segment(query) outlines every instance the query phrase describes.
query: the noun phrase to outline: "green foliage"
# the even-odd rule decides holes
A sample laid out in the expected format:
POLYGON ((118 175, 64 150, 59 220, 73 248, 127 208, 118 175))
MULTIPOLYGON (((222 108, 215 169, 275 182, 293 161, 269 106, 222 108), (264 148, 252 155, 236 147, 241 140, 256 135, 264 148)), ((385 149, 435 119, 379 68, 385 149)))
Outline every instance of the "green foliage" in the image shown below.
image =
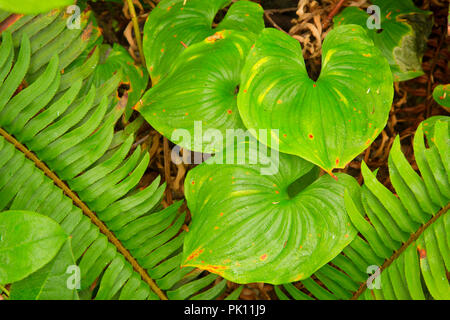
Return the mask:
POLYGON ((362 173, 365 183, 357 193, 345 192, 345 205, 351 221, 360 234, 334 259, 314 274, 323 285, 319 285, 311 279, 295 284, 286 284, 275 289, 280 298, 289 298, 287 294, 295 299, 309 299, 308 290, 316 299, 347 299, 351 298, 368 299, 449 299, 450 288, 447 276, 450 266, 449 217, 448 213, 450 196, 449 144, 448 117, 433 117, 419 125, 414 140, 414 151, 417 165, 422 177, 417 174, 408 163, 401 150, 399 136, 394 142, 389 158, 390 179, 397 194, 396 196, 378 181, 374 175, 363 162, 362 173), (381 275, 369 281, 372 288, 366 288, 368 278, 375 270, 369 267, 381 267, 381 275), (427 136, 428 148, 425 146, 424 131, 427 136))
MULTIPOLYGON (((119 221, 127 222, 147 213, 157 202, 164 190, 155 193, 159 180, 155 181, 152 187, 124 198, 139 181, 148 162, 148 156, 138 148, 129 159, 125 159, 133 140, 133 129, 114 133, 114 124, 123 111, 123 106, 114 109, 109 103, 119 80, 117 76, 99 88, 91 87, 87 96, 79 95, 83 78, 79 75, 70 88, 63 87, 63 76, 74 77, 67 74, 62 76, 54 70, 58 63, 58 56, 54 55, 43 74, 34 82, 11 98, 30 64, 30 42, 24 34, 16 61, 0 89, 0 95, 3 99, 0 105, 1 119, 0 124, 3 129, 12 134, 29 148, 75 191, 91 210, 95 210, 98 216, 108 214, 106 221, 120 225, 119 221), (138 215, 132 215, 133 207, 141 208, 138 215)), ((73 254, 82 271, 82 288, 89 287, 107 266, 105 273, 111 275, 102 281, 96 297, 100 299, 111 298, 131 278, 137 278, 145 290, 140 295, 144 297, 155 297, 145 283, 132 271, 132 267, 91 221, 62 191, 58 186, 8 141, 1 138, 1 170, 7 173, 0 189, 0 209, 34 210, 50 217, 61 225, 64 231, 72 237, 73 254), (111 276, 113 261, 115 261, 116 273, 111 276), (99 245, 103 246, 103 250, 97 251, 99 245), (95 249, 94 255, 86 253, 95 249)), ((3 33, 1 51, 13 54, 10 33, 3 33)), ((42 275, 37 274, 20 286, 32 291, 42 275)), ((9 69, 10 64, 1 66, 9 69)), ((128 293, 132 298, 135 292, 128 293)))
MULTIPOLYGON (((30 51, 32 58, 25 77, 27 82, 33 82, 45 71, 46 65, 55 54, 59 55, 58 70, 62 70, 61 85, 61 90, 66 89, 76 81, 78 77, 85 79, 91 74, 98 62, 98 52, 91 55, 90 63, 74 69, 66 73, 63 71, 68 67, 96 41, 100 35, 99 29, 94 26, 94 22, 90 11, 83 12, 80 16, 80 29, 68 29, 66 25, 67 19, 63 10, 53 10, 53 11, 35 16, 33 15, 26 15, 17 20, 6 29, 13 34, 13 44, 16 50, 21 43, 22 37, 25 34, 30 40, 30 51)), ((11 66, 13 57, 10 52, 10 56, 2 56, 6 61, 7 65, 11 66)), ((5 20, 10 14, 6 12, 0 12, 0 20, 5 20)), ((8 70, 5 64, 3 70, 8 70)))
POLYGON ((6 284, 20 280, 39 269, 50 261, 58 252, 63 243, 67 238, 67 236, 58 224, 48 217, 32 212, 26 211, 13 210, 9 211, 0 212, 0 284, 6 284))
MULTIPOLYGON (((449 299, 449 249, 448 232, 449 172, 448 117, 434 117, 421 123, 414 140, 415 158, 421 177, 411 168, 401 152, 399 138, 394 143, 389 160, 390 177, 396 196, 382 185, 363 163, 364 187, 345 174, 318 177, 318 165, 328 171, 342 167, 371 143, 386 123, 393 93, 391 70, 398 79, 421 74, 413 69, 421 60, 421 35, 426 35, 428 14, 413 7, 410 1, 379 1, 383 11, 390 5, 399 9, 385 15, 381 34, 353 25, 339 26, 329 33, 323 47, 323 69, 317 82, 308 77, 298 42, 275 30, 263 30, 262 7, 250 1, 233 1, 161 0, 145 24, 144 51, 154 86, 136 107, 155 128, 170 137, 176 128, 184 128, 195 138, 195 120, 203 121, 204 129, 217 129, 222 136, 226 129, 281 129, 279 147, 279 161, 259 150, 260 164, 222 164, 228 155, 216 141, 198 145, 197 141, 173 141, 190 150, 217 153, 212 159, 190 171, 184 184, 192 219, 189 232, 185 225, 186 215, 178 202, 164 209, 160 202, 166 187, 158 177, 144 190, 139 183, 150 161, 148 152, 132 142, 143 121, 142 116, 127 122, 148 81, 145 71, 136 66, 124 48, 101 45, 101 34, 89 10, 82 13, 80 29, 68 29, 65 11, 56 10, 38 15, 16 15, 4 25, 0 50, 0 212, 0 228, 0 280, 0 286, 12 283, 10 299, 207 299, 224 298, 228 278, 239 283, 264 281, 280 285, 274 288, 281 299, 374 299, 449 299), (381 289, 366 290, 367 266, 381 266, 381 289), (81 290, 68 288, 67 266, 81 267, 81 290), (381 37, 393 33, 388 50, 379 45, 381 37), (120 85, 129 85, 128 94, 118 95, 120 85), (276 168, 280 169, 272 175, 263 174, 261 170, 276 168), (216 25, 223 8, 228 11, 223 20, 216 25), (10 246, 25 240, 32 239, 24 246, 10 246)), ((244 159, 257 152, 248 132, 249 143, 233 144, 234 153, 246 152, 244 159)), ((446 86, 436 88, 434 97, 445 105, 446 86)), ((235 299, 241 294, 242 285, 226 298, 235 299)), ((0 10, 0 23, 11 15, 0 10)), ((353 14, 357 25, 362 21, 360 13, 353 14)), ((257 136, 265 144, 265 136, 257 136)))
POLYGON ((161 1, 151 13, 144 29, 144 51, 153 86, 136 107, 151 125, 174 142, 187 149, 205 153, 220 152, 223 146, 222 142, 205 137, 204 141, 197 139, 182 141, 172 134, 181 127, 194 137, 195 126, 194 121, 202 121, 203 131, 211 129, 224 135, 228 128, 244 129, 236 104, 236 97, 240 80, 240 73, 249 50, 256 36, 265 26, 262 18, 263 10, 259 5, 249 1, 239 1, 232 4, 223 20, 214 28, 212 28, 213 19, 218 10, 232 2, 223 0, 205 1, 192 0, 183 5, 183 1, 161 1))
POLYGON ((388 61, 395 81, 405 81, 415 78, 424 74, 421 67, 423 54, 425 52, 427 39, 431 31, 432 25, 432 19, 431 12, 418 9, 411 0, 372 0, 371 2, 380 8, 380 15, 379 20, 381 29, 368 29, 367 26, 372 23, 368 21, 369 17, 368 13, 361 9, 356 7, 347 7, 338 15, 333 18, 336 25, 349 24, 357 24, 365 28, 368 34, 373 40, 375 44, 381 51, 388 61))
POLYGON ((223 20, 214 28, 212 27, 214 18, 218 11, 231 3, 231 0, 211 0, 207 1, 199 0, 161 0, 156 8, 152 10, 145 25, 143 39, 144 53, 153 86, 165 77, 184 50, 184 46, 188 46, 201 41, 219 31, 229 29, 252 33, 259 33, 265 26, 262 18, 263 10, 260 5, 249 1, 239 1, 232 4, 223 20))
POLYGON ((15 13, 28 14, 34 14, 46 12, 53 9, 62 7, 73 4, 74 0, 47 0, 43 1, 37 0, 22 0, 18 2, 7 0, 0 0, 0 9, 3 10, 15 13))
POLYGON ((185 194, 192 217, 191 229, 185 238, 183 264, 214 272, 229 280, 239 283, 262 282, 278 284, 307 278, 319 268, 332 259, 355 237, 356 233, 347 217, 343 198, 345 188, 351 191, 358 188, 356 181, 350 176, 338 174, 337 182, 328 175, 317 178, 318 170, 310 163, 298 157, 285 154, 279 154, 279 164, 259 151, 258 163, 265 163, 264 167, 280 168, 277 173, 270 175, 261 173, 262 164, 250 164, 250 155, 258 152, 256 141, 252 139, 248 142, 240 141, 233 151, 246 164, 225 164, 226 154, 219 154, 189 172, 185 181, 185 194))
POLYGON ((347 25, 336 28, 328 33, 323 45, 322 70, 317 82, 309 78, 302 55, 301 47, 296 40, 274 29, 265 29, 256 42, 246 61, 242 74, 242 82, 238 97, 238 107, 245 126, 250 129, 268 129, 279 128, 279 151, 297 155, 331 172, 335 168, 344 168, 346 164, 363 151, 378 135, 386 124, 393 97, 392 77, 387 62, 360 26, 347 25))
MULTIPOLYGON (((330 172, 335 168, 342 168, 374 140, 386 123, 393 96, 392 78, 387 61, 359 26, 344 26, 330 32, 324 44, 323 70, 317 82, 309 79, 298 42, 279 31, 268 29, 262 32, 250 53, 250 48, 261 28, 249 29, 245 32, 233 30, 218 31, 212 37, 211 20, 207 23, 192 14, 207 11, 208 7, 198 1, 192 1, 184 7, 180 1, 175 4, 162 1, 152 13, 147 22, 144 34, 147 39, 146 56, 154 86, 145 95, 136 108, 154 128, 182 147, 194 151, 209 153, 219 152, 223 147, 222 140, 213 138, 219 133, 224 137, 227 129, 280 129, 280 140, 272 147, 284 152, 301 156, 330 172), (198 137, 195 121, 201 122, 206 137, 198 137), (189 44, 186 50, 179 43, 178 30, 189 44), (186 130, 191 138, 179 137, 186 130), (332 121, 324 121, 324 114, 332 117, 332 121), (202 27, 194 28, 198 22, 202 27)), ((237 25, 230 22, 232 12, 246 6, 255 10, 247 15, 252 20, 260 15, 258 6, 241 0, 230 7, 228 14, 216 30, 237 25)), ((207 5, 219 5, 213 1, 207 5)))

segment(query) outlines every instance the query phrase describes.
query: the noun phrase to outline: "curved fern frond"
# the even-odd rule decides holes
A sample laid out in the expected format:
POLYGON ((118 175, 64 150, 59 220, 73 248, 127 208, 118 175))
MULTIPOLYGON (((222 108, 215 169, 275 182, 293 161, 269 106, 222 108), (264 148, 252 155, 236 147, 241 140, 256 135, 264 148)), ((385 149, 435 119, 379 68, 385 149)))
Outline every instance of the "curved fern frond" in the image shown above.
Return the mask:
POLYGON ((449 139, 448 117, 433 117, 420 124, 416 132, 413 143, 416 162, 421 174, 421 178, 411 167, 402 152, 399 137, 395 139, 388 161, 391 181, 396 193, 392 193, 376 179, 376 173, 371 172, 365 163, 362 164, 362 173, 365 183, 361 188, 357 198, 345 194, 346 207, 352 223, 359 230, 359 236, 333 260, 318 271, 309 279, 296 283, 291 283, 276 287, 275 291, 280 299, 443 299, 450 300, 450 289, 448 276, 450 268, 450 218, 448 214, 450 194, 449 139), (427 137, 428 147, 426 147, 425 136, 427 137))

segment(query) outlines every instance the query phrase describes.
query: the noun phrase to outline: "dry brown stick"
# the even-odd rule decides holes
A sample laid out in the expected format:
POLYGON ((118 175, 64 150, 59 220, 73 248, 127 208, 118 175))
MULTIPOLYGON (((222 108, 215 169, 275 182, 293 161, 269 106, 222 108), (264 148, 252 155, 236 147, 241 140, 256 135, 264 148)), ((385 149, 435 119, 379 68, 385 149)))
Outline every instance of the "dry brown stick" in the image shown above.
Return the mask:
POLYGON ((146 135, 137 141, 133 144, 131 150, 132 150, 136 149, 139 145, 146 141, 150 136, 150 134, 148 134, 146 135))
POLYGON ((431 107, 434 100, 432 96, 432 84, 434 83, 434 79, 433 75, 436 64, 439 57, 441 48, 443 43, 447 36, 444 31, 441 36, 436 52, 433 58, 431 67, 428 79, 429 79, 427 87, 427 99, 428 101, 426 107, 426 116, 427 118, 431 116, 431 107))
POLYGON ((145 0, 143 1, 147 2, 152 8, 153 9, 157 6, 150 0, 145 0))
POLYGON ((299 9, 297 7, 293 7, 291 8, 275 9, 269 9, 265 10, 265 12, 272 13, 282 13, 296 11, 299 9))

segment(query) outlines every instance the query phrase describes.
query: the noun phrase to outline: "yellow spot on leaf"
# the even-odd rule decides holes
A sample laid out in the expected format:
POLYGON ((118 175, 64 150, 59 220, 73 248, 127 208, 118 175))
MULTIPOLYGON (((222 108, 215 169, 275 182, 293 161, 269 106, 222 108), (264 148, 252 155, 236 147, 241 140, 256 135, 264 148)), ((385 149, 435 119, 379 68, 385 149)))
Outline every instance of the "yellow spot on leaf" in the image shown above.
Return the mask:
POLYGON ((240 57, 243 58, 244 56, 244 52, 242 48, 238 43, 234 43, 235 47, 238 49, 240 57))
POLYGON ((199 247, 200 248, 198 248, 187 257, 186 261, 188 261, 198 258, 198 256, 204 252, 204 249, 203 249, 199 247))
POLYGON ((294 281, 298 281, 303 279, 304 278, 304 274, 302 273, 300 273, 294 280, 294 281))
POLYGON ((332 56, 336 51, 335 49, 331 49, 333 50, 329 50, 326 55, 324 59, 324 60, 323 64, 326 65, 332 56))
POLYGON ((152 85, 156 85, 159 81, 161 76, 159 75, 155 76, 152 78, 152 85))
POLYGON ((212 273, 214 273, 222 276, 225 270, 229 268, 227 266, 213 265, 206 265, 204 266, 197 266, 201 269, 203 269, 212 273))
POLYGON ((273 88, 277 83, 275 80, 274 82, 273 82, 268 86, 266 88, 263 93, 260 94, 258 98, 258 103, 260 104, 262 103, 264 99, 267 95, 273 88))

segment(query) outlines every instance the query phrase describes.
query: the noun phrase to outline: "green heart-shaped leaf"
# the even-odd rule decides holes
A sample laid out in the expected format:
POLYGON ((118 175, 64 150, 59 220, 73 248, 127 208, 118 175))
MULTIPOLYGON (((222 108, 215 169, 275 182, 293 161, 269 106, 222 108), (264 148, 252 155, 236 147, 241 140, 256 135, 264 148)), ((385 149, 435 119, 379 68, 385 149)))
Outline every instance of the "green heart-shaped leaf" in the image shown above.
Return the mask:
POLYGON ((434 89, 433 93, 433 97, 436 102, 441 105, 447 108, 450 108, 450 84, 445 84, 447 85, 439 85, 434 89))
POLYGON ((279 151, 297 155, 318 165, 330 173, 333 168, 342 168, 369 145, 377 136, 386 124, 393 97, 393 88, 392 75, 387 62, 361 27, 354 25, 345 25, 337 28, 329 32, 323 44, 322 70, 317 82, 309 78, 298 41, 275 29, 265 29, 256 42, 248 57, 242 72, 241 87, 238 96, 238 107, 245 126, 250 129, 280 129, 279 151))
MULTIPOLYGON (((118 70, 122 70, 122 75, 121 84, 128 85, 128 99, 125 114, 126 119, 128 119, 132 112, 132 108, 138 101, 144 93, 148 83, 148 74, 145 68, 136 65, 134 61, 127 51, 121 45, 114 44, 113 47, 106 45, 100 45, 100 61, 95 70, 92 80, 95 85, 99 87, 113 76, 118 70)), ((118 94, 112 104, 116 104, 120 99, 118 94)), ((88 87, 91 84, 87 84, 88 87)))
POLYGON ((42 13, 58 8, 74 4, 74 0, 47 0, 43 1, 37 0, 22 0, 18 1, 4 0, 0 0, 0 9, 10 12, 16 13, 29 14, 35 14, 42 13))
POLYGON ((334 25, 351 24, 357 24, 365 28, 377 47, 381 50, 384 56, 388 59, 395 81, 404 81, 412 79, 424 74, 421 67, 423 54, 425 52, 427 39, 431 31, 432 25, 432 12, 419 9, 415 6, 411 0, 372 0, 371 2, 380 8, 380 15, 379 20, 381 29, 369 29, 368 26, 373 24, 376 12, 373 12, 370 19, 368 12, 356 7, 349 7, 343 10, 342 13, 334 17, 334 25))
POLYGON ((225 137, 227 129, 244 129, 237 107, 236 91, 240 81, 240 73, 242 69, 248 52, 256 37, 252 33, 246 34, 237 31, 225 30, 218 32, 213 36, 191 46, 182 53, 174 64, 170 73, 156 86, 147 91, 136 108, 153 127, 174 142, 182 147, 193 151, 211 153, 222 150, 222 140, 209 138, 208 129, 217 130, 225 137), (179 138, 176 129, 185 129, 192 139, 188 139, 183 136, 179 138), (205 139, 194 121, 201 121, 201 131, 206 134, 205 139))
POLYGON ((11 294, 10 298, 13 300, 78 300, 78 296, 75 281, 71 281, 71 276, 75 280, 76 276, 72 273, 77 270, 71 268, 76 266, 72 251, 71 242, 68 238, 54 259, 42 268, 21 281, 14 283, 11 287, 11 294))
POLYGON ((39 269, 49 262, 58 252, 67 237, 61 227, 53 220, 45 216, 33 212, 12 210, 0 212, 0 284, 6 284, 11 283, 22 279, 39 269))
POLYGON ((246 146, 255 151, 257 147, 251 138, 250 142, 241 141, 233 151, 235 155, 246 155, 236 157, 247 164, 214 164, 226 159, 225 154, 229 152, 220 153, 190 171, 185 181, 185 194, 192 217, 192 221, 185 239, 183 258, 183 266, 192 266, 219 274, 228 280, 239 283, 260 282, 279 284, 304 279, 335 257, 344 247, 350 243, 356 234, 345 211, 344 198, 345 187, 352 193, 359 186, 351 176, 338 174, 338 182, 326 174, 312 183, 318 172, 312 164, 298 157, 279 153, 279 161, 273 156, 274 150, 269 157, 259 149, 258 164, 250 164, 250 151, 245 153, 246 146), (261 169, 268 166, 278 167, 279 171, 271 175, 262 174, 261 169))
POLYGON ((231 3, 231 0, 187 0, 162 0, 150 14, 144 28, 144 36, 143 40, 144 54, 153 85, 157 84, 169 71, 174 63, 180 59, 179 56, 186 47, 203 40, 217 31, 228 29, 238 30, 251 33, 258 33, 264 28, 263 11, 260 5, 249 1, 238 1, 230 7, 224 19, 214 29, 212 26, 214 18, 218 11, 231 3))

